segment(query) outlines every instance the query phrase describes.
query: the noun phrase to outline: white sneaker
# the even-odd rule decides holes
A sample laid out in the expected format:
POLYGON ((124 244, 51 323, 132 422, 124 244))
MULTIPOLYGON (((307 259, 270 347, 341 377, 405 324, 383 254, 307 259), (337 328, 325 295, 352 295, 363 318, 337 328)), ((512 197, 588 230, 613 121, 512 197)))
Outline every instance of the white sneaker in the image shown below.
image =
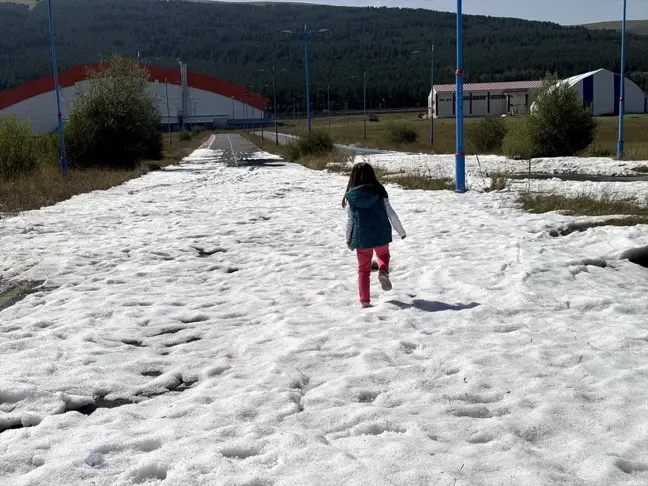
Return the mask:
POLYGON ((385 271, 380 271, 378 277, 380 283, 381 283, 383 291, 388 291, 392 290, 392 284, 390 280, 389 273, 385 271))

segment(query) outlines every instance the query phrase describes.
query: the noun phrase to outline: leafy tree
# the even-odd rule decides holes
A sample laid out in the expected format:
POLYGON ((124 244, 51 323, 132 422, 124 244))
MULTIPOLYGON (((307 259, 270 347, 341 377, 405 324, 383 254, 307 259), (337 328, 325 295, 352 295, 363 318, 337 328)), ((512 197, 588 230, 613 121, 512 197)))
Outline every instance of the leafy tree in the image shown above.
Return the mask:
POLYGON ((68 122, 65 127, 70 161, 72 166, 82 168, 93 166, 103 166, 115 168, 124 168, 136 166, 142 159, 160 159, 163 153, 162 136, 158 130, 159 116, 154 99, 148 90, 148 74, 146 69, 138 65, 136 61, 115 56, 105 63, 99 70, 90 72, 88 86, 81 92, 70 110, 68 122))
POLYGON ((466 131, 466 139, 473 150, 479 153, 496 153, 501 151, 504 139, 507 132, 506 120, 501 117, 486 117, 468 125, 466 131))
POLYGON ((597 129, 597 124, 590 107, 584 106, 580 95, 575 88, 554 78, 547 78, 537 97, 529 115, 524 118, 517 130, 512 131, 507 137, 508 141, 504 144, 509 156, 526 158, 570 156, 577 155, 586 150, 594 140, 597 129))

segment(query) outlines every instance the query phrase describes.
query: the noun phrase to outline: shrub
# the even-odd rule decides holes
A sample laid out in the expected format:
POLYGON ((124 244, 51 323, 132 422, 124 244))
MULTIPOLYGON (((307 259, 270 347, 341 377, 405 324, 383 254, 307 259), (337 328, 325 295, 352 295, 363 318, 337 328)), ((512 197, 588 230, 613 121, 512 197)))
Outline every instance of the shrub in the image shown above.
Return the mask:
POLYGON ((13 178, 21 174, 25 174, 34 170, 38 165, 38 156, 35 137, 31 130, 30 125, 28 121, 19 122, 14 115, 7 117, 0 117, 0 177, 5 178, 13 178))
POLYGON ((201 132, 201 131, 200 127, 196 126, 193 126, 191 132, 192 136, 198 136, 201 132))
POLYGON ((334 144, 330 136, 327 132, 319 130, 313 130, 312 132, 301 135, 299 137, 295 142, 291 143, 286 146, 286 157, 291 161, 295 161, 303 157, 312 155, 319 156, 331 153, 334 149, 334 144))
POLYGON ((596 137, 597 123, 589 107, 584 107, 580 96, 576 89, 564 83, 557 82, 554 78, 547 78, 537 97, 529 115, 523 119, 524 128, 520 128, 517 133, 509 132, 504 143, 506 152, 509 156, 526 158, 570 156, 582 154, 596 137), (524 135, 524 140, 512 140, 519 135, 524 135))
POLYGON ((396 122, 388 125, 387 130, 387 137, 388 141, 394 144, 410 144, 416 142, 418 139, 418 133, 412 126, 405 122, 396 122))
POLYGON ((289 161, 294 162, 300 159, 301 155, 297 142, 291 142, 285 146, 284 153, 284 157, 289 161))
POLYGON ((46 165, 54 166, 58 166, 60 162, 59 137, 58 130, 44 135, 39 135, 35 137, 35 144, 37 152, 41 162, 46 165))
POLYGON ((160 159, 162 155, 162 135, 158 132, 159 118, 155 100, 148 90, 148 72, 135 61, 115 56, 105 63, 99 70, 88 72, 88 86, 78 97, 69 112, 69 120, 66 126, 66 139, 71 166, 81 168, 100 166, 115 168, 135 167, 144 158, 160 159))
POLYGON ((502 148, 503 152, 506 156, 511 158, 529 160, 535 157, 539 156, 540 151, 537 146, 537 142, 531 132, 531 126, 528 122, 528 115, 517 119, 510 125, 503 142, 502 148))
POLYGON ((473 150, 477 153, 498 153, 502 151, 503 142, 507 132, 507 127, 505 119, 501 117, 485 117, 473 123, 468 124, 466 132, 466 137, 473 150))
POLYGON ((184 131, 180 133, 179 138, 180 141, 190 141, 192 138, 192 133, 188 131, 184 131))

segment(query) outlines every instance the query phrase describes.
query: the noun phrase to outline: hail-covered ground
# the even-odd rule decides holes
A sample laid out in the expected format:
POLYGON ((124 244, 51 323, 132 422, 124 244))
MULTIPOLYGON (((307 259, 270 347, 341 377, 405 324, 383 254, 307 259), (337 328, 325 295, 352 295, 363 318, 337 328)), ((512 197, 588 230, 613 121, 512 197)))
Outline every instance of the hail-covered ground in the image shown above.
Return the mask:
POLYGON ((556 214, 532 215, 519 210, 511 193, 405 191, 388 185, 389 196, 407 231, 407 239, 392 244, 394 291, 383 294, 374 278, 371 309, 361 309, 357 302, 355 258, 344 242, 345 211, 341 207, 346 178, 281 162, 227 167, 221 152, 202 149, 178 167, 158 171, 114 189, 78 196, 55 206, 6 219, 0 228, 0 286, 22 285, 25 297, 0 311, 0 485, 115 486, 138 484, 169 486, 462 485, 644 485, 648 483, 648 270, 640 265, 648 252, 648 226, 595 228, 570 232, 580 220, 556 214))

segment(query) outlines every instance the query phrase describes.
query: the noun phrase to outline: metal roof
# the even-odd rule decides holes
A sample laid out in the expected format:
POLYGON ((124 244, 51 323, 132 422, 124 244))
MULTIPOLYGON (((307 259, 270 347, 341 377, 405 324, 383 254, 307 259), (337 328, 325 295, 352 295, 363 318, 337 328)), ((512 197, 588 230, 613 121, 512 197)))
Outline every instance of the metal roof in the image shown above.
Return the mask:
MULTIPOLYGON (((542 81, 519 81, 515 82, 506 82, 484 83, 470 83, 464 85, 464 91, 470 91, 474 92, 481 91, 487 92, 488 91, 526 90, 531 89, 538 89, 542 87, 542 81)), ((438 93, 451 93, 456 92, 456 84, 447 84, 445 85, 435 85, 434 88, 438 93)))
MULTIPOLYGON (((189 71, 187 75, 187 83, 188 87, 202 90, 237 100, 260 110, 264 109, 270 99, 251 91, 244 87, 210 76, 189 71)), ((36 96, 54 91, 54 79, 52 74, 45 77, 31 81, 10 90, 0 92, 0 110, 36 96)), ((101 63, 73 67, 68 70, 59 73, 59 86, 63 88, 72 86, 87 79, 89 70, 96 70, 101 68, 101 63)), ((149 72, 149 82, 157 81, 162 82, 167 80, 169 84, 182 85, 180 69, 150 66, 145 66, 149 72)))

